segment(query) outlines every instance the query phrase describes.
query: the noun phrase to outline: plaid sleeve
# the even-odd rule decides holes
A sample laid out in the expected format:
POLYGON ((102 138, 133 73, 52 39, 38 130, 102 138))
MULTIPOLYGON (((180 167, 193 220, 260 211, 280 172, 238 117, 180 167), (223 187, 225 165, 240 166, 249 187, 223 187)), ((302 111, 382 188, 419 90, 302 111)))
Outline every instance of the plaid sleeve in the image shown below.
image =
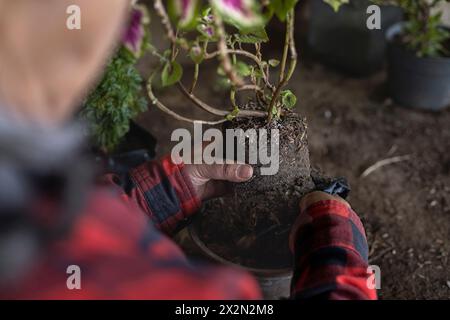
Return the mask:
POLYGON ((151 161, 143 164, 132 170, 124 177, 120 177, 114 176, 111 180, 125 192, 124 197, 128 200, 129 198, 138 204, 141 209, 152 219, 156 227, 169 234, 175 231, 194 213, 200 208, 201 202, 195 193, 190 180, 185 174, 183 168, 183 164, 174 164, 169 155, 158 161, 151 161))
POLYGON ((292 299, 376 299, 376 289, 369 289, 367 284, 370 275, 367 270, 368 266, 368 247, 363 225, 354 211, 338 201, 326 200, 314 204, 301 213, 293 228, 290 238, 290 246, 295 258, 295 266, 293 280, 291 286, 292 299))
POLYGON ((52 244, 46 247, 45 255, 37 258, 22 278, 17 278, 7 284, 0 283, 0 299, 63 299, 179 299, 183 300, 212 299, 261 299, 261 294, 256 279, 245 271, 224 266, 200 264, 189 260, 175 242, 155 228, 135 205, 119 199, 112 193, 98 190, 90 195, 85 207, 85 211, 78 214, 69 232, 52 244), (78 265, 81 271, 81 290, 67 290, 67 269, 68 265, 78 265))

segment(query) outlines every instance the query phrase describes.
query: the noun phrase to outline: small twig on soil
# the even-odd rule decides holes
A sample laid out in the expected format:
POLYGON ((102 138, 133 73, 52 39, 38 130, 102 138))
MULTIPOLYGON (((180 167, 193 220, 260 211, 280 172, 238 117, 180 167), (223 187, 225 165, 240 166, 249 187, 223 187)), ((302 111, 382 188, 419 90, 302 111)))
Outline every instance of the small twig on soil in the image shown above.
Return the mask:
POLYGON ((381 258, 393 249, 392 247, 388 247, 390 248, 386 248, 380 252, 374 257, 373 258, 369 258, 372 263, 377 261, 377 260, 381 258))
POLYGON ((390 149, 387 154, 387 156, 391 156, 392 155, 398 150, 398 147, 395 143, 390 149))
POLYGON ((376 162, 376 163, 369 167, 362 173, 360 177, 363 178, 367 177, 369 175, 380 168, 391 164, 398 163, 404 161, 410 160, 411 159, 411 155, 406 155, 402 156, 398 156, 381 160, 376 162))
POLYGON ((371 257, 376 250, 377 248, 378 240, 376 237, 375 239, 370 246, 370 248, 368 256, 371 257))

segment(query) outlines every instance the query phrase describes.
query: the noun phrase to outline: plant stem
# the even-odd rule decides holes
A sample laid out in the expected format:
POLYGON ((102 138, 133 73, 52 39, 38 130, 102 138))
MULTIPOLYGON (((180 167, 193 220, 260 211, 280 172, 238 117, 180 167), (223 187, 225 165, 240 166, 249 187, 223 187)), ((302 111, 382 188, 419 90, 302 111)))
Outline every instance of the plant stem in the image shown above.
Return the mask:
POLYGON ((168 16, 164 6, 161 0, 154 0, 154 8, 157 14, 160 18, 162 23, 166 30, 166 34, 170 41, 172 42, 176 42, 176 37, 173 29, 171 25, 170 20, 168 16))
POLYGON ((177 41, 177 37, 171 24, 170 21, 169 17, 161 0, 154 0, 154 8, 156 13, 160 18, 161 22, 166 30, 166 35, 172 44, 179 44, 181 48, 185 50, 189 50, 190 49, 188 45, 186 43, 177 41))
MULTIPOLYGON (((279 79, 279 82, 276 88, 269 105, 268 112, 268 120, 269 124, 272 121, 275 114, 280 114, 280 110, 276 110, 282 107, 278 105, 278 100, 280 95, 283 88, 291 78, 295 70, 297 63, 297 53, 295 45, 294 32, 294 9, 291 9, 287 17, 286 25, 286 29, 285 48, 289 48, 290 54, 290 66, 286 75, 285 70, 281 69, 280 74, 282 73, 283 77, 279 79)), ((284 52, 283 54, 283 60, 284 58, 284 52)), ((286 50, 283 51, 286 52, 286 50)))
MULTIPOLYGON (((220 116, 227 116, 230 112, 225 110, 221 110, 217 108, 211 106, 201 100, 193 94, 189 93, 180 81, 178 84, 178 86, 181 92, 190 100, 196 105, 206 111, 212 114, 220 116)), ((237 116, 238 117, 246 118, 257 117, 266 117, 268 113, 264 111, 252 110, 241 110, 237 116)))
POLYGON ((195 65, 194 76, 193 81, 191 87, 189 91, 190 94, 193 94, 194 91, 198 80, 199 74, 199 65, 197 62, 195 65))
POLYGON ((289 18, 288 16, 286 23, 286 29, 284 45, 283 49, 283 53, 280 66, 280 70, 279 77, 278 81, 279 83, 283 81, 288 57, 289 47, 290 38, 289 33, 289 18))
MULTIPOLYGON (((255 46, 255 54, 257 58, 261 61, 263 60, 261 50, 261 45, 260 43, 256 43, 255 46)), ((266 69, 266 73, 263 75, 268 79, 269 79, 268 66, 269 66, 267 63, 266 69)), ((259 87, 261 83, 261 78, 258 78, 256 83, 259 87)))
POLYGON ((154 105, 162 111, 168 114, 174 118, 181 121, 192 123, 198 123, 210 125, 216 125, 224 122, 228 120, 223 119, 216 121, 206 121, 188 118, 180 115, 175 112, 171 110, 167 107, 161 102, 157 99, 153 92, 152 83, 153 78, 154 74, 152 74, 149 79, 147 83, 147 92, 151 102, 154 105))
POLYGON ((248 91, 250 90, 260 92, 264 91, 263 90, 263 89, 257 85, 252 84, 248 84, 240 87, 235 90, 238 91, 248 91))
POLYGON ((244 83, 242 79, 237 75, 233 67, 232 63, 228 54, 228 48, 226 38, 225 28, 222 20, 220 14, 214 11, 214 21, 216 28, 218 39, 218 50, 222 67, 225 73, 231 82, 232 86, 242 86, 244 83))
POLYGON ((234 87, 233 86, 230 90, 230 99, 232 106, 234 110, 239 109, 236 103, 236 88, 234 87))
MULTIPOLYGON (((273 91, 275 89, 273 85, 270 83, 263 65, 261 60, 255 55, 251 53, 244 50, 237 49, 231 50, 232 49, 228 49, 226 50, 227 54, 234 54, 241 55, 253 60, 258 66, 260 70, 262 73, 265 84, 273 91)), ((217 52, 207 53, 205 55, 205 60, 212 59, 220 55, 220 51, 216 51, 217 52)))

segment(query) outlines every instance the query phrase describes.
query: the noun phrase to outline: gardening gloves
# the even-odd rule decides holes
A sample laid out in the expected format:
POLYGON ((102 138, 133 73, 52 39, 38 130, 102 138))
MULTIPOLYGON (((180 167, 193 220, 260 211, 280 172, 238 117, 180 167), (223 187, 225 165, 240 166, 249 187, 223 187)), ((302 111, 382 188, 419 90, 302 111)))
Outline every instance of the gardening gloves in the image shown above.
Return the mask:
POLYGON ((202 200, 207 200, 211 198, 225 194, 229 191, 229 182, 244 182, 249 180, 253 175, 253 170, 252 166, 244 164, 213 164, 209 165, 205 164, 186 164, 183 170, 190 180, 198 197, 202 200))

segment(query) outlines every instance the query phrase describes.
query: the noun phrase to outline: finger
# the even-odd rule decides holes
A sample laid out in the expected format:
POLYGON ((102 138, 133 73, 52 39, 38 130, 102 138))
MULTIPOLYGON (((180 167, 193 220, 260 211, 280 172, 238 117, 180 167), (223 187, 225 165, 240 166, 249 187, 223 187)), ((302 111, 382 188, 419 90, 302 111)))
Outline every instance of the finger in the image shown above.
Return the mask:
POLYGON ((221 180, 233 182, 244 182, 250 179, 253 175, 253 167, 249 165, 243 164, 215 164, 211 165, 199 165, 198 169, 199 173, 203 178, 217 180, 221 180))

